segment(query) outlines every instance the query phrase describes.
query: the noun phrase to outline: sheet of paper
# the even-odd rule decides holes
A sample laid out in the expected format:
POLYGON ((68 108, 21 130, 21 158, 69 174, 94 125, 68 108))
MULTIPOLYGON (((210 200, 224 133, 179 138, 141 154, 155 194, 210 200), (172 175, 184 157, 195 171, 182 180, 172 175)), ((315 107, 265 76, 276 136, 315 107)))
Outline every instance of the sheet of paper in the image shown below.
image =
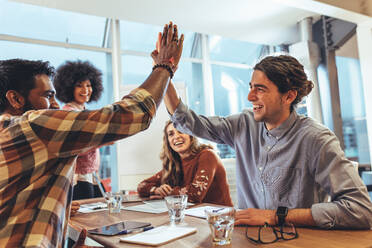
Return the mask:
POLYGON ((107 210, 107 204, 103 202, 97 202, 93 203, 85 204, 80 205, 78 212, 84 213, 88 213, 102 211, 107 210))
MULTIPOLYGON (((121 209, 141 212, 152 213, 161 213, 169 211, 166 205, 165 200, 150 200, 148 201, 142 201, 145 203, 140 205, 125 207, 121 209)), ((188 203, 188 206, 195 205, 192 203, 188 203)))
MULTIPOLYGON (((164 199, 161 199, 157 200, 149 200, 143 201, 143 203, 148 204, 153 207, 156 208, 165 208, 163 207, 167 208, 166 203, 164 199)), ((188 202, 187 205, 187 207, 195 205, 196 204, 188 202)))
POLYGON ((168 210, 166 206, 158 207, 160 208, 156 208, 152 207, 155 205, 148 204, 144 203, 146 204, 143 204, 132 206, 121 208, 125 210, 126 210, 142 212, 151 213, 160 213, 167 212, 168 210))
POLYGON ((211 206, 201 206, 203 207, 198 207, 187 209, 185 210, 185 214, 187 215, 206 219, 205 211, 206 209, 211 210, 216 210, 221 209, 221 207, 211 206))
POLYGON ((188 235, 196 232, 198 230, 194 227, 190 227, 170 226, 160 226, 148 231, 143 232, 129 237, 121 238, 120 237, 120 241, 125 242, 141 244, 147 245, 156 246, 162 245, 170 242, 176 239, 181 238, 188 235))
POLYGON ((153 208, 155 208, 166 209, 167 211, 167 208, 165 200, 150 200, 146 201, 143 201, 143 203, 147 204, 153 208))
MULTIPOLYGON (((78 212, 83 213, 88 213, 97 212, 101 211, 108 210, 107 205, 106 203, 102 202, 95 202, 97 203, 82 204, 79 209, 78 212)), ((122 207, 121 205, 121 209, 124 209, 123 205, 122 207)))

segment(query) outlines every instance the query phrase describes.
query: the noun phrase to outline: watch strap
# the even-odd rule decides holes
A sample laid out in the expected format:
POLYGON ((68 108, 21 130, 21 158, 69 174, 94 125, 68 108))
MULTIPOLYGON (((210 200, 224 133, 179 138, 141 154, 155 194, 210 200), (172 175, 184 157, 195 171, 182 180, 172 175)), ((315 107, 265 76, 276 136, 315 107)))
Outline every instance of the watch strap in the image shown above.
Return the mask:
POLYGON ((280 226, 284 225, 285 221, 285 219, 288 213, 288 208, 286 207, 280 206, 277 208, 276 215, 278 219, 278 225, 280 226))

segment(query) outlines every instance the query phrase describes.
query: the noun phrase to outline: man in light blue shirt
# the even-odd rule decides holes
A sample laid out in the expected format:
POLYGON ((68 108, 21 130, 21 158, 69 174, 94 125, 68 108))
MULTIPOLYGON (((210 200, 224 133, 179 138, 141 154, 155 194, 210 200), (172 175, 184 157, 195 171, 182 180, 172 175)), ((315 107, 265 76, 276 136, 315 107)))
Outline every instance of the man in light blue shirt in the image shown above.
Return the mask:
POLYGON ((268 56, 255 65, 250 84, 251 90, 247 98, 253 105, 253 109, 243 111, 242 113, 225 117, 207 117, 196 114, 181 102, 173 86, 169 85, 165 100, 168 110, 175 125, 180 131, 219 143, 228 145, 235 149, 237 162, 236 169, 238 200, 238 208, 244 209, 236 213, 236 224, 261 225, 265 223, 274 225, 284 221, 303 226, 317 226, 323 228, 341 228, 368 229, 372 227, 372 205, 365 186, 350 161, 346 158, 337 138, 329 129, 310 118, 297 114, 294 108, 313 88, 313 83, 307 79, 303 66, 292 56, 280 55, 282 56, 268 56), (327 202, 324 192, 328 194, 331 200, 327 202))

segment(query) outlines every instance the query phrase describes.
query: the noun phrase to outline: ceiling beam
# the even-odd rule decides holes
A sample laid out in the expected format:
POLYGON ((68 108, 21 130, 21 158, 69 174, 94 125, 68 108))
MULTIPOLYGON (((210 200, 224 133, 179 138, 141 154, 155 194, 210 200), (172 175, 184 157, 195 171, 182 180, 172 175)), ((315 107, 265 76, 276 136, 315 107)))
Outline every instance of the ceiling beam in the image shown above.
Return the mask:
POLYGON ((317 0, 271 0, 288 6, 313 12, 323 15, 332 17, 351 22, 360 25, 372 27, 372 18, 368 15, 364 14, 367 8, 359 8, 352 5, 356 2, 368 2, 368 6, 372 5, 372 0, 317 0), (341 3, 345 2, 345 4, 341 3), (338 5, 332 5, 337 4, 338 5))

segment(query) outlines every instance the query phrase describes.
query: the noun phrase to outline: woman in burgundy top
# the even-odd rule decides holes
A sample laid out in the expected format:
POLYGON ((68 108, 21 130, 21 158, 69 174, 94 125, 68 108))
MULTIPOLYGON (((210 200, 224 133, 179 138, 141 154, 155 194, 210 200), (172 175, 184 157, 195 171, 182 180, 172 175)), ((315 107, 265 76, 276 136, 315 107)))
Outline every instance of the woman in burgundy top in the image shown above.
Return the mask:
POLYGON ((156 195, 162 197, 169 195, 180 194, 187 194, 190 202, 200 203, 205 202, 229 206, 233 205, 229 192, 229 188, 226 176, 226 172, 221 161, 217 155, 212 151, 212 147, 208 145, 200 145, 195 137, 182 133, 175 129, 172 123, 168 121, 165 126, 163 140, 163 148, 160 157, 163 163, 163 169, 153 176, 143 181, 139 184, 137 189, 140 196, 145 197, 156 195))
MULTIPOLYGON (((62 108, 65 110, 70 110, 81 111, 85 110, 85 104, 99 99, 103 90, 102 81, 102 73, 90 63, 86 61, 84 62, 79 60, 75 62, 68 61, 57 69, 57 72, 53 83, 56 90, 56 96, 58 99, 67 104, 62 108)), ((73 200, 101 197, 102 195, 93 176, 93 173, 98 171, 100 163, 99 151, 97 148, 78 155, 74 177, 73 200)))

